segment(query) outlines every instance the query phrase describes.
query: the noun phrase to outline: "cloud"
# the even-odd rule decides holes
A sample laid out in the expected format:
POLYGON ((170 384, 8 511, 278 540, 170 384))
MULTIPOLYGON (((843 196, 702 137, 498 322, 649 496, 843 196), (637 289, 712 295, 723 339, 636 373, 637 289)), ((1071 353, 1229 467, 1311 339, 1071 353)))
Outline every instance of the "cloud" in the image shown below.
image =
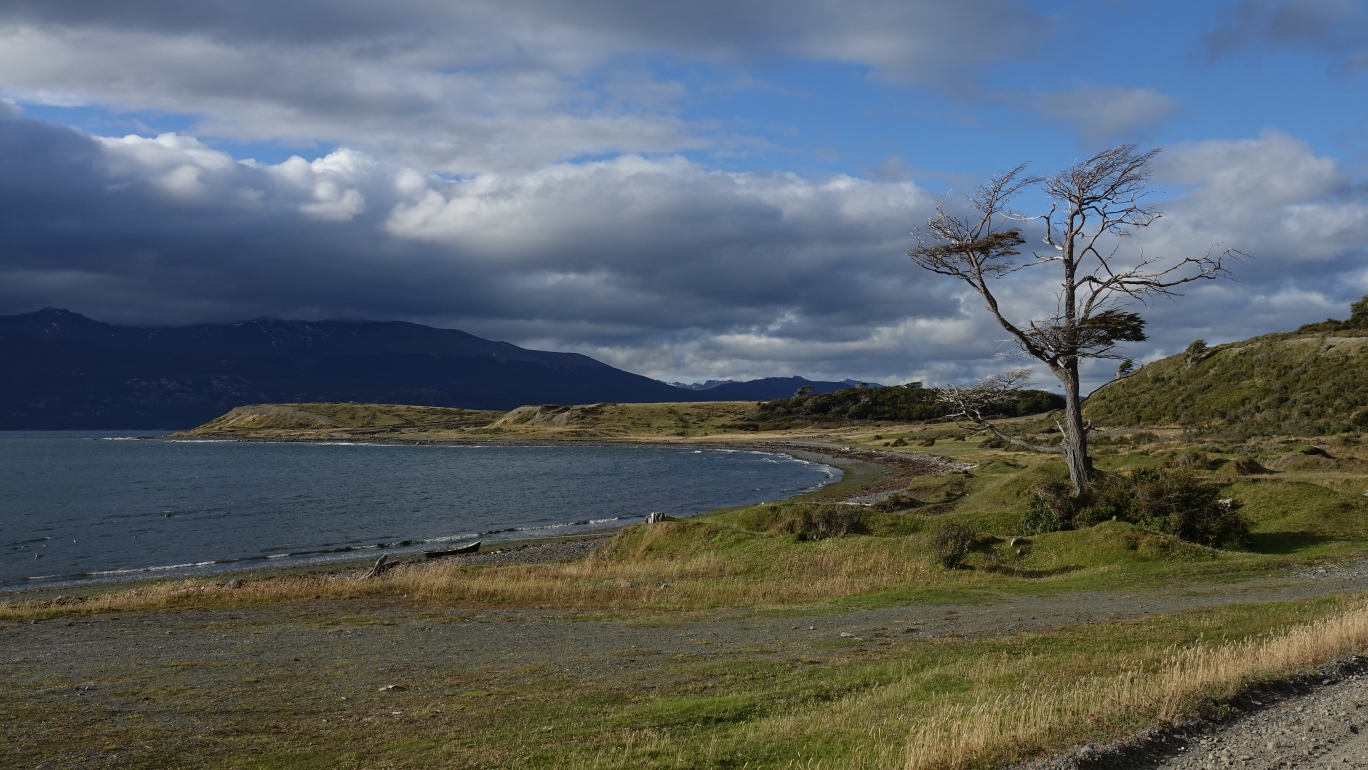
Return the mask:
POLYGON ((1095 139, 1124 137, 1156 128, 1177 113, 1179 106, 1174 98, 1147 88, 1127 88, 1116 86, 1102 86, 1087 84, 1069 90, 1037 95, 1035 108, 1043 115, 1072 125, 1078 133, 1085 137, 1095 139))
POLYGON ((1335 71, 1348 76, 1368 67, 1368 9, 1355 0, 1244 0, 1224 10, 1215 28, 1204 37, 1207 56, 1215 61, 1241 50, 1284 49, 1307 51, 1331 59, 1335 71))
MULTIPOLYGON (((296 157, 274 165, 236 160, 186 135, 97 137, 32 119, 0 115, 0 313, 60 305, 110 322, 177 323, 262 316, 399 318, 447 326, 526 345, 583 352, 638 372, 667 379, 785 375, 891 382, 969 380, 1018 364, 972 290, 915 269, 902 254, 912 241, 907 232, 930 213, 936 198, 912 182, 716 171, 682 157, 625 155, 604 160, 485 172, 452 179, 344 147, 312 160, 296 157)), ((1318 320, 1362 293, 1368 220, 1363 191, 1334 163, 1293 138, 1273 133, 1241 140, 1178 144, 1159 157, 1155 186, 1173 185, 1180 193, 1158 202, 1166 216, 1126 244, 1126 253, 1170 257, 1203 253, 1216 241, 1254 256, 1235 270, 1239 282, 1202 283, 1177 300, 1144 309, 1153 341, 1126 353, 1138 357, 1179 350, 1197 336, 1214 343, 1318 320)), ((1041 268, 1004 283, 998 297, 1012 318, 1040 317, 1054 307, 1053 273, 1041 268)))
POLYGON ((735 0, 666 5, 610 0, 567 2, 488 0, 454 3, 401 0, 384 4, 301 0, 284 13, 280 4, 257 0, 187 9, 176 3, 44 3, 19 0, 0 9, 0 91, 20 100, 43 104, 104 106, 119 111, 147 110, 196 116, 195 134, 244 141, 342 144, 423 168, 461 174, 537 166, 588 155, 675 152, 732 147, 748 138, 715 136, 715 126, 681 120, 674 111, 686 88, 641 66, 641 57, 670 57, 727 70, 769 59, 802 59, 862 66, 881 78, 967 96, 987 67, 1032 52, 1047 23, 1042 16, 1011 0, 971 0, 908 3, 883 0, 837 6, 820 0, 735 0))

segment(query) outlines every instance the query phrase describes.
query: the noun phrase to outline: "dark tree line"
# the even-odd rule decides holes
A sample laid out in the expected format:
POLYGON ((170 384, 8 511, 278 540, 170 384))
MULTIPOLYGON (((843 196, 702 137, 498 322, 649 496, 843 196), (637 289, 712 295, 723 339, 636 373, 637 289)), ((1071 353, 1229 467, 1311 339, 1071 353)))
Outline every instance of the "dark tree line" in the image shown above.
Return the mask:
MULTIPOLYGON (((855 387, 823 394, 800 391, 790 398, 763 402, 758 407, 756 419, 763 422, 803 419, 820 420, 853 420, 911 422, 941 419, 949 414, 943 403, 938 389, 923 387, 922 383, 914 382, 902 386, 880 387, 855 387)), ((1040 390, 1019 390, 1012 398, 996 406, 992 412, 991 417, 1014 417, 1047 412, 1064 407, 1063 396, 1040 390)))

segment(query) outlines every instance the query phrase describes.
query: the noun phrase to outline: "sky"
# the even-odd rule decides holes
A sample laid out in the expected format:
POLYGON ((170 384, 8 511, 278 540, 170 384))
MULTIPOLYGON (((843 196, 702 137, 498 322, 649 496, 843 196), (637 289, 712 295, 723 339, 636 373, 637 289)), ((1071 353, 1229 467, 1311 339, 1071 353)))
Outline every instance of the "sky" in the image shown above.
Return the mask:
MULTIPOLYGON (((1150 338, 1123 351, 1140 362, 1175 353, 1199 337, 1212 345, 1347 314, 1368 288, 1368 1, 1312 0, 1018 2, 1014 0, 739 0, 647 4, 636 0, 321 0, 204 2, 8 0, 0 9, 0 315, 60 306, 106 322, 156 325, 272 318, 409 320, 540 349, 580 352, 633 372, 674 382, 798 375, 825 380, 964 382, 1023 365, 968 286, 919 270, 905 255, 940 200, 955 211, 975 186, 1019 164, 1046 177, 1118 143, 1158 149, 1147 199, 1164 216, 1117 244, 1122 259, 1176 259, 1232 247, 1248 255, 1229 280, 1193 283, 1180 296, 1133 307, 1147 319, 1150 338)), ((997 288, 1010 317, 1023 320, 1051 315, 1059 277, 1047 266, 1016 274, 997 288)), ((1027 217, 1049 210, 1042 193, 1028 191, 1016 204, 1027 217)), ((1102 360, 1084 370, 1090 388, 1107 381, 1116 363, 1102 360)))

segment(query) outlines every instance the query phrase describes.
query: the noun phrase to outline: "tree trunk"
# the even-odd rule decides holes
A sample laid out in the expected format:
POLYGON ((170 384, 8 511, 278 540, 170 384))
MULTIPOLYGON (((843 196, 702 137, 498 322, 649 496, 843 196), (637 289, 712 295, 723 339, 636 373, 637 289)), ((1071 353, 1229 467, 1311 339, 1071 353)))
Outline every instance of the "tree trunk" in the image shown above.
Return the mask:
POLYGON ((1087 434, 1082 417, 1078 365, 1076 359, 1065 364, 1057 374, 1062 383, 1066 402, 1062 444, 1075 496, 1080 495, 1087 489, 1091 467, 1087 451, 1087 434))

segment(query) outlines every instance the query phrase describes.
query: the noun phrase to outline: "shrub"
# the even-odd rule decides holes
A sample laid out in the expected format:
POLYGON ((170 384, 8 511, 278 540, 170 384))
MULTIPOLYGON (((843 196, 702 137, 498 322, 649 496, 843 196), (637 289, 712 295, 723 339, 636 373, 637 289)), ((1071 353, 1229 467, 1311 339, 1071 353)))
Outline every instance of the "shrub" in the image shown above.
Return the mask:
POLYGON ((1135 483, 1132 519, 1141 527, 1173 535, 1183 540, 1212 547, 1243 548, 1249 544, 1249 524, 1238 512, 1240 504, 1233 499, 1219 500, 1220 489, 1216 484, 1203 481, 1183 470, 1164 473, 1132 474, 1135 483))
POLYGON ((1187 470, 1144 468, 1125 473, 1099 474, 1085 495, 1074 497, 1069 482, 1059 479, 1041 482, 1032 487, 1030 505, 1022 520, 1023 533, 1035 534, 1092 525, 1113 519, 1130 522, 1142 528, 1173 535, 1183 540, 1207 546, 1236 549, 1246 547, 1249 540, 1249 524, 1239 512, 1240 503, 1232 499, 1220 499, 1220 486, 1201 480, 1187 470))
POLYGON ((797 540, 815 540, 857 534, 867 534, 869 530, 862 510, 856 507, 834 504, 825 504, 816 506, 797 508, 781 508, 773 505, 761 516, 760 525, 768 531, 794 535, 797 540))
POLYGON ((968 525, 952 520, 945 520, 940 523, 933 536, 933 543, 939 562, 947 569, 953 569, 960 566, 976 541, 977 533, 968 525))
POLYGON ((1079 501, 1072 495, 1073 487, 1067 480, 1053 479, 1035 484, 1031 488, 1031 502, 1023 521, 1023 531, 1029 535, 1071 529, 1079 501))

